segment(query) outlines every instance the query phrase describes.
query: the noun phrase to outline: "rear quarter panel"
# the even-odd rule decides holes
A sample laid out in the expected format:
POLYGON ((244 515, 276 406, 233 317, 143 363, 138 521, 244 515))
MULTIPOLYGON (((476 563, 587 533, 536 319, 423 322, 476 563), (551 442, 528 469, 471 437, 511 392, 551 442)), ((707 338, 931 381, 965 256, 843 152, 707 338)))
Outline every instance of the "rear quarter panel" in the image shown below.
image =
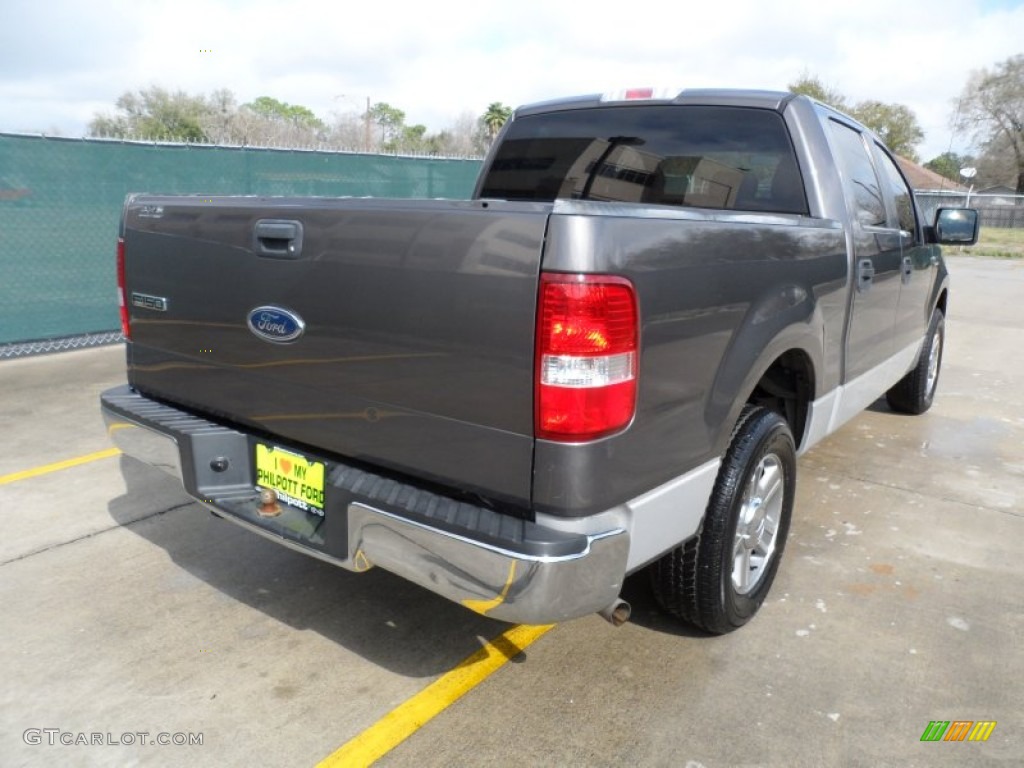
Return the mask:
POLYGON ((588 444, 560 444, 539 439, 535 451, 534 506, 539 511, 568 516, 589 514, 635 497, 723 454, 737 413, 761 375, 777 356, 790 349, 803 349, 814 365, 816 394, 838 384, 839 361, 827 359, 841 351, 846 309, 848 271, 845 235, 838 221, 797 216, 693 211, 581 203, 558 203, 550 223, 544 265, 545 270, 608 273, 626 276, 637 288, 641 319, 638 406, 634 422, 622 433, 588 444))

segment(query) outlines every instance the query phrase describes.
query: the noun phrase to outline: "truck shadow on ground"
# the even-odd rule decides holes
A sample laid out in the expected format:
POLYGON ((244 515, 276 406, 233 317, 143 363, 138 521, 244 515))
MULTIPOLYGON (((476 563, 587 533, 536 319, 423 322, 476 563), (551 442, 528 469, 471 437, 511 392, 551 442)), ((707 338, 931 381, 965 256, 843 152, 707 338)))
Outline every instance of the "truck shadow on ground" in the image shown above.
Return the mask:
POLYGON ((663 611, 656 601, 646 568, 627 577, 620 597, 630 603, 632 611, 630 619, 631 624, 661 633, 683 637, 702 639, 713 639, 717 636, 687 624, 663 611))
MULTIPOLYGON (((379 568, 358 575, 282 546, 216 517, 189 498, 174 478, 123 455, 119 462, 127 491, 107 504, 110 516, 121 526, 164 550, 176 565, 227 596, 297 630, 311 630, 378 665, 405 676, 426 677, 446 672, 511 626, 478 615, 379 568), (166 502, 156 507, 165 511, 139 518, 139 506, 153 507, 154 493, 166 497, 166 502)), ((518 649, 505 644, 498 646, 508 655, 516 655, 518 649)), ((154 592, 175 588, 173 584, 154 585, 154 592)))

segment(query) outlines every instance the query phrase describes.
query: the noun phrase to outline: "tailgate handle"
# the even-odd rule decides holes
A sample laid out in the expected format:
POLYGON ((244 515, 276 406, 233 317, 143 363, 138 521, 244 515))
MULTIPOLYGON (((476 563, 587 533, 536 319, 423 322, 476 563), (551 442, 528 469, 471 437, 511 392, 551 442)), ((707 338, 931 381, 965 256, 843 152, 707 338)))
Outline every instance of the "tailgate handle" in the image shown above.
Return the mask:
POLYGON ((293 259, 299 257, 301 253, 303 234, 302 222, 290 220, 264 219, 256 222, 254 229, 254 238, 253 247, 257 255, 275 258, 293 259))

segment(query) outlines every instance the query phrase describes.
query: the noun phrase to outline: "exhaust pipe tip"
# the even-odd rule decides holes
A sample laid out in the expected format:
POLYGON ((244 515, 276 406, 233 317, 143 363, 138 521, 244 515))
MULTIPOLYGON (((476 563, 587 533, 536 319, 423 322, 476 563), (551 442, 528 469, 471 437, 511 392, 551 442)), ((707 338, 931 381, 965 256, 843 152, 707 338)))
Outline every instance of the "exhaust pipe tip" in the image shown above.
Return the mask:
POLYGON ((631 605, 619 597, 609 605, 597 613, 614 627, 621 626, 628 621, 631 615, 631 605))

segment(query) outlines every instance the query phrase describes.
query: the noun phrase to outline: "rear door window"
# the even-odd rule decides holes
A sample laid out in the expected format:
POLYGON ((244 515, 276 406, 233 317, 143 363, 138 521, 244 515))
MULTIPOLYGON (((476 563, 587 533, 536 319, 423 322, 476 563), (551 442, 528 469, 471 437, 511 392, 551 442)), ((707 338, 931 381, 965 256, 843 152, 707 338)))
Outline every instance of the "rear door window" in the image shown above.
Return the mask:
POLYGON ((877 161, 884 179, 887 183, 889 194, 893 202, 898 220, 898 225, 901 230, 914 235, 917 230, 913 199, 909 188, 895 162, 877 143, 874 148, 877 161))
POLYGON ((857 220, 864 226, 887 227, 887 216, 879 182, 860 133, 847 125, 831 119, 829 123, 836 149, 836 158, 845 180, 848 192, 854 203, 857 220))
POLYGON ((780 114, 768 109, 664 105, 600 107, 517 117, 511 124, 485 175, 480 196, 516 200, 541 200, 570 199, 807 214, 807 205, 802 180, 786 126, 780 114))

